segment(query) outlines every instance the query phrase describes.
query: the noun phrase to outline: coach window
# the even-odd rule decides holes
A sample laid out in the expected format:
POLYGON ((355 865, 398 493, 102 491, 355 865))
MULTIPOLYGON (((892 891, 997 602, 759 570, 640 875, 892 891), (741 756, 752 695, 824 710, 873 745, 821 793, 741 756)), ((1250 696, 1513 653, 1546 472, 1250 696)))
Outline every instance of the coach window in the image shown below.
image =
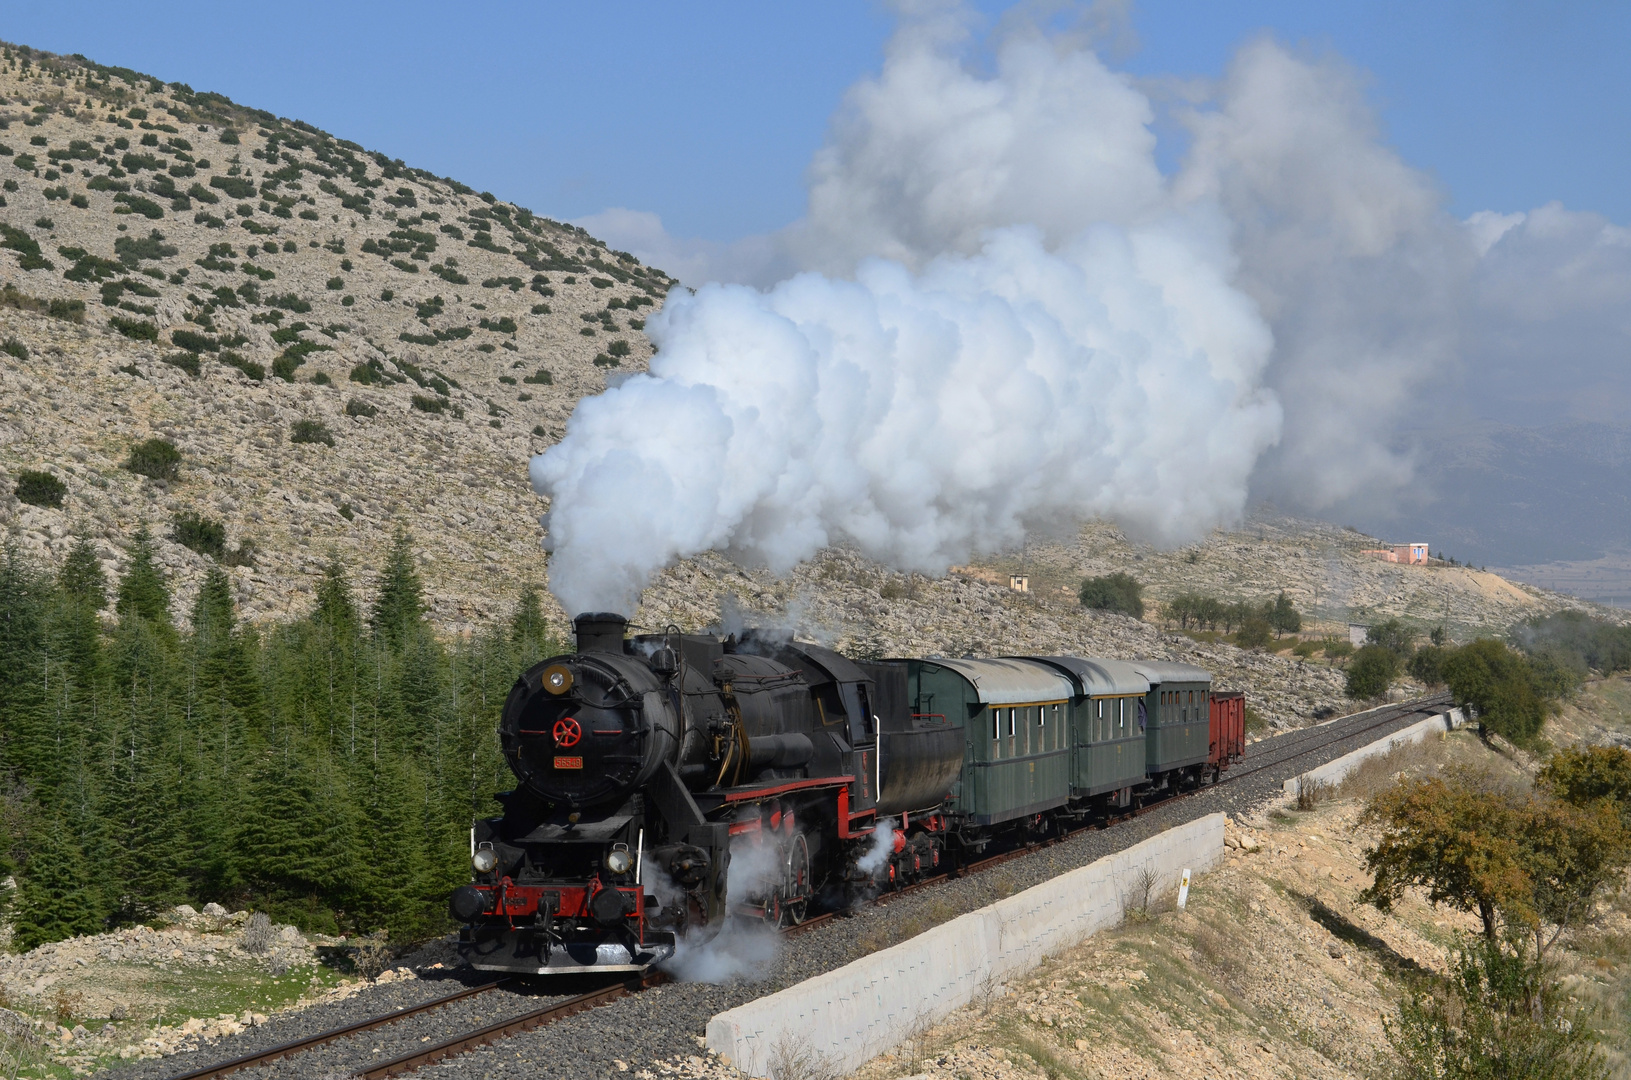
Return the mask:
POLYGON ((994 741, 1000 739, 1001 717, 1001 710, 994 708, 991 710, 992 724, 992 737, 994 741))

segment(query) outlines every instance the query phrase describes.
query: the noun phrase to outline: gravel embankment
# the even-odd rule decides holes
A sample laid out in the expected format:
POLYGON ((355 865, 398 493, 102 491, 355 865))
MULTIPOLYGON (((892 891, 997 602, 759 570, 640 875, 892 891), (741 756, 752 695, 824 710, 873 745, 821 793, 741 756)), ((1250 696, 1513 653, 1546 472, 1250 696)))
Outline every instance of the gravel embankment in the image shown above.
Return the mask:
MULTIPOLYGON (((1176 825, 1214 812, 1242 813, 1281 794, 1284 780, 1416 722, 1420 714, 1406 714, 1377 725, 1375 715, 1360 714, 1317 729, 1299 729, 1250 744, 1246 764, 1277 761, 1213 788, 1155 806, 1139 816, 1106 829, 1090 830, 970 876, 945 882, 782 941, 764 976, 717 985, 699 982, 664 985, 539 1030, 528 1032, 425 1068, 420 1074, 440 1080, 485 1080, 506 1075, 568 1080, 615 1075, 660 1061, 697 1054, 706 1023, 712 1015, 843 965, 864 950, 981 906, 1122 849, 1176 825)), ((237 1075, 249 1080, 331 1080, 425 1044, 548 1004, 547 996, 496 991, 237 1075)), ((366 991, 344 1001, 301 1011, 195 1052, 123 1067, 106 1074, 111 1080, 157 1080, 452 992, 460 985, 449 979, 400 983, 366 991)))

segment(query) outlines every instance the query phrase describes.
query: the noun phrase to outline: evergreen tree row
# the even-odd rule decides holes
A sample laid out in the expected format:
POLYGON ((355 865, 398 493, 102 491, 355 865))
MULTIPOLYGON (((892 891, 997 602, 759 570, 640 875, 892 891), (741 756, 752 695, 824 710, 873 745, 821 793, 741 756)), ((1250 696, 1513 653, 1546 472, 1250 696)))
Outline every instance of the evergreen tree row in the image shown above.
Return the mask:
POLYGON ((396 533, 370 611, 360 611, 345 567, 335 558, 326 568, 310 615, 263 630, 238 619, 229 577, 216 565, 208 571, 185 628, 173 624, 166 581, 145 530, 134 538, 128 570, 111 588, 88 541, 75 546, 54 579, 10 546, 0 553, 0 873, 18 878, 10 915, 19 949, 146 918, 181 901, 253 908, 313 931, 387 930, 400 941, 442 929, 446 896, 466 875, 471 818, 500 812, 491 795, 512 785, 494 733, 502 703, 519 671, 557 650, 534 589, 526 588, 509 623, 445 643, 432 633, 407 533, 396 533))

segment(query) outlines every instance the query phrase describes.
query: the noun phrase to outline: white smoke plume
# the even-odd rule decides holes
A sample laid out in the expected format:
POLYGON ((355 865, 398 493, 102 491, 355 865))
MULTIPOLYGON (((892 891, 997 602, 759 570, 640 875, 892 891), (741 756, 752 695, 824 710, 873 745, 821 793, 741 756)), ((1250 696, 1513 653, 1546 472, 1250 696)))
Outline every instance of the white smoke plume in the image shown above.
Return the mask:
MULTIPOLYGON (((1156 543, 1182 543, 1237 519, 1250 497, 1308 511, 1378 504, 1414 477, 1409 432, 1468 370, 1469 347, 1533 379, 1499 330, 1515 321, 1526 342, 1555 338, 1560 300, 1531 315, 1517 296, 1537 276, 1545 297, 1569 293, 1577 264, 1615 268, 1602 297, 1591 291, 1592 363, 1623 334, 1625 243, 1608 225, 1558 211, 1454 221, 1437 186, 1383 143, 1359 74, 1336 58, 1301 55, 1267 38, 1242 46, 1225 77, 1174 107, 1192 140, 1180 169, 1165 177, 1156 163, 1155 105, 1140 83, 1107 67, 1081 36, 1051 34, 1015 15, 982 40, 967 7, 945 0, 904 3, 880 73, 852 87, 811 167, 808 216, 785 230, 713 253, 688 249, 694 276, 713 264, 767 288, 705 284, 693 294, 677 291, 647 328, 659 350, 649 372, 579 406, 563 442, 532 461, 533 487, 550 498, 551 587, 567 610, 635 610, 640 590, 671 561, 711 548, 780 572, 841 539, 896 569, 936 573, 973 555, 1015 546, 1026 532, 1103 516, 1156 543), (790 264, 807 272, 771 283, 790 264)), ((662 227, 650 216, 629 220, 660 247, 662 227)))
POLYGON ((868 875, 875 875, 883 868, 893 850, 896 819, 887 818, 877 824, 874 829, 872 841, 867 850, 857 861, 857 868, 868 875))
POLYGON ((731 840, 726 886, 726 906, 729 913, 719 926, 695 928, 680 936, 674 956, 662 966, 679 981, 722 983, 743 979, 758 981, 768 976, 779 952, 779 936, 771 925, 734 915, 740 906, 760 900, 783 880, 782 858, 774 842, 760 842, 757 834, 744 834, 731 840))
POLYGON ((938 573, 973 554, 1018 544, 1027 529, 1100 513, 1163 542, 1187 541, 1239 512, 1255 458, 1278 434, 1279 407, 1257 387, 1272 339, 1249 301, 1226 283, 1230 267, 1220 223, 1195 213, 1135 228, 1092 228, 1051 252, 1032 229, 995 231, 979 255, 937 258, 918 276, 898 264, 869 260, 851 283, 805 273, 764 294, 742 286, 706 286, 693 295, 676 292, 647 326, 658 349, 650 371, 578 406, 563 442, 532 461, 533 486, 550 496, 551 587, 568 611, 632 611, 652 574, 676 559, 715 547, 781 573, 840 538, 898 569, 938 573))

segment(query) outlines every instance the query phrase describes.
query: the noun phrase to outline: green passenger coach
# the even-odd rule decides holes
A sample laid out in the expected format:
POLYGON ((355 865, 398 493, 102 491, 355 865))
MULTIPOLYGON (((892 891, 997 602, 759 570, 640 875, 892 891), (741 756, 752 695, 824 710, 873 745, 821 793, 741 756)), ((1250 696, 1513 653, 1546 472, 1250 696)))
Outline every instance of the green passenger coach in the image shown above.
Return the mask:
POLYGON ((1071 800, 1089 800, 1092 806, 1124 808, 1132 804, 1134 790, 1146 783, 1146 734, 1142 714, 1151 683, 1132 663, 1111 659, 1054 656, 1033 658, 1064 672, 1075 684, 1071 721, 1072 731, 1071 800))
POLYGON ((1150 792, 1199 783, 1209 757, 1210 741, 1210 673, 1201 668, 1178 662, 1137 660, 1130 665, 1150 683, 1144 699, 1147 746, 1146 771, 1151 780, 1150 792))
POLYGON ((1064 805, 1069 800, 1072 747, 1069 718, 1071 701, 1077 696, 1073 681, 1055 667, 1026 659, 930 659, 908 661, 909 692, 919 715, 963 718, 966 743, 963 769, 949 806, 973 825, 989 826, 1043 813, 1064 805))

